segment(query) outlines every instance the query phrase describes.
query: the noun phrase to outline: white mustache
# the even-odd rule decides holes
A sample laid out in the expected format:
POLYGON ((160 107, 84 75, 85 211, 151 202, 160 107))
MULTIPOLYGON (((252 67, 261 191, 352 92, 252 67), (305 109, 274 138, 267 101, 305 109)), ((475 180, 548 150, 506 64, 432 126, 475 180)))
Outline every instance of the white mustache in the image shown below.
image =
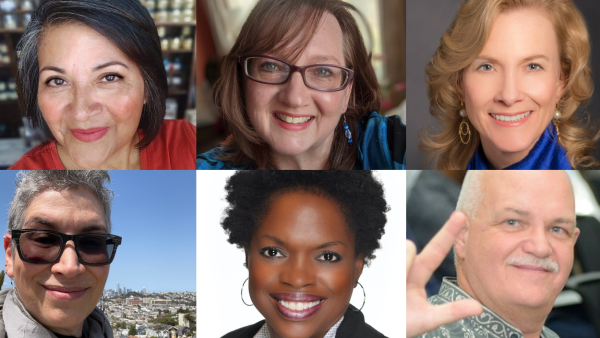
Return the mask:
POLYGON ((540 267, 551 272, 556 273, 560 270, 558 264, 549 258, 537 258, 533 256, 529 256, 515 257, 509 258, 507 264, 512 265, 524 265, 529 266, 540 267))

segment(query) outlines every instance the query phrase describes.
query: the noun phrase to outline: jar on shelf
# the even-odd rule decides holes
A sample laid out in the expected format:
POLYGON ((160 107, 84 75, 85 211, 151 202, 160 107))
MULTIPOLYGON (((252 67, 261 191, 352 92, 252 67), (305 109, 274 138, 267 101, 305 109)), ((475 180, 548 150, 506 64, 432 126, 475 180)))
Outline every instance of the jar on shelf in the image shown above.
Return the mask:
POLYGON ((26 12, 28 13, 22 13, 21 16, 21 26, 24 28, 26 28, 30 22, 31 21, 32 13, 30 12, 26 12))
POLYGON ((185 9, 183 12, 183 16, 182 21, 185 22, 191 22, 195 20, 195 11, 191 9, 185 9))
POLYGON ((176 119, 177 117, 178 104, 176 99, 170 98, 166 100, 166 110, 165 119, 176 119))
POLYGON ((148 10, 149 11, 154 11, 156 8, 156 1, 154 0, 146 0, 145 2, 145 6, 148 10))
POLYGON ((6 43, 4 41, 0 41, 0 53, 4 54, 8 53, 8 49, 6 43))
POLYGON ((179 9, 177 10, 183 9, 184 4, 182 0, 171 0, 171 9, 179 9))
POLYGON ((160 10, 167 10, 169 6, 168 7, 169 3, 168 0, 158 0, 157 3, 157 9, 160 10))
POLYGON ((181 39, 178 37, 172 37, 170 41, 169 49, 173 50, 177 50, 181 49, 181 39))
POLYGON ((162 51, 168 51, 169 49, 170 43, 168 38, 162 38, 161 41, 161 47, 162 51))
POLYGON ((192 34, 192 27, 190 26, 183 26, 182 28, 181 35, 185 37, 191 36, 192 34))
POLYGON ((21 0, 20 7, 21 10, 24 11, 32 11, 34 6, 33 5, 33 1, 29 0, 21 0))
POLYGON ((3 16, 3 25, 5 29, 13 29, 17 28, 17 14, 5 13, 3 16))
POLYGON ((166 35, 166 27, 164 26, 161 26, 157 27, 158 36, 161 38, 164 38, 166 35))
POLYGON ((187 50, 192 50, 193 48, 193 42, 194 42, 192 37, 186 37, 182 39, 182 49, 187 50))
POLYGON ((192 9, 192 11, 195 7, 195 4, 194 0, 184 0, 183 9, 192 9))
POLYGON ((156 12, 156 14, 155 21, 160 22, 167 22, 169 17, 169 12, 165 10, 160 10, 156 12))
POLYGON ((169 21, 177 23, 182 21, 182 14, 181 10, 177 9, 176 9, 169 12, 169 21))

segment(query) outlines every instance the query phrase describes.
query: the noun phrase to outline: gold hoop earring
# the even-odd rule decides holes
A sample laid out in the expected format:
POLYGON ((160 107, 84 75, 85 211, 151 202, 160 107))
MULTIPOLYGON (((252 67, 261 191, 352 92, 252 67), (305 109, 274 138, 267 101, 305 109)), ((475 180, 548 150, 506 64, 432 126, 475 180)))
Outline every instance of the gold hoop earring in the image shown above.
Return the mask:
POLYGON ((468 123, 466 121, 466 116, 467 116, 466 112, 464 108, 464 102, 461 101, 461 108, 459 112, 459 115, 464 118, 459 127, 459 131, 458 131, 461 142, 466 145, 466 144, 470 143, 471 133, 468 123), (467 140, 466 141, 464 140, 464 136, 468 136, 467 140))

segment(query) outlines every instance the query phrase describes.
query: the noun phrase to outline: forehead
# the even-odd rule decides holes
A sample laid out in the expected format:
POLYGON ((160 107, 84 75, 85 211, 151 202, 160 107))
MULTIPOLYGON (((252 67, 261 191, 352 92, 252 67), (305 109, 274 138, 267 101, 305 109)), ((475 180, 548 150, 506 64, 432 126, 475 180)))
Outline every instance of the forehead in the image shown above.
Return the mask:
POLYGON ((96 225, 106 227, 104 220, 104 210, 102 204, 94 194, 89 190, 85 188, 73 188, 59 191, 48 189, 40 193, 32 199, 24 212, 24 224, 41 221, 48 222, 56 231, 77 231, 82 229, 87 226, 96 225))
POLYGON ((477 216, 490 216, 507 209, 523 210, 533 216, 543 218, 568 217, 575 219, 575 206, 573 189, 567 174, 562 171, 499 171, 497 172, 487 172, 483 175, 481 184, 482 192, 480 205, 477 209, 477 216))
POLYGON ((543 54, 552 59, 558 61, 559 53, 559 45, 557 36, 549 13, 544 9, 537 7, 525 7, 523 8, 511 9, 500 12, 493 22, 491 31, 485 44, 481 54, 498 58, 507 58, 512 57, 523 59, 534 55, 543 54))
POLYGON ((128 65, 132 65, 132 63, 120 49, 104 36, 95 30, 85 25, 76 23, 68 23, 45 28, 40 38, 38 56, 38 62, 41 68, 48 65, 59 66, 69 71, 72 68, 79 66, 93 67, 100 63, 118 60, 128 65))
MULTIPOLYGON (((343 47, 343 34, 340 26, 336 18, 330 12, 325 12, 319 23, 317 29, 307 45, 301 53, 297 60, 288 60, 298 63, 298 65, 302 65, 314 63, 332 63, 345 66, 344 52, 343 47)), ((293 39, 289 46, 277 46, 271 54, 282 57, 286 51, 298 48, 302 40, 303 36, 300 34, 293 39)), ((299 18, 294 25, 302 25, 301 16, 299 18)), ((309 34, 308 29, 303 29, 301 34, 309 34)), ((297 30, 293 29, 289 33, 291 34, 297 30)))
POLYGON ((332 241, 341 241, 348 245, 353 243, 353 238, 345 221, 339 206, 331 200, 325 197, 306 192, 291 192, 277 197, 272 201, 265 216, 255 232, 253 238, 259 238, 265 234, 276 237, 291 245, 297 245, 311 247, 317 246, 332 241))

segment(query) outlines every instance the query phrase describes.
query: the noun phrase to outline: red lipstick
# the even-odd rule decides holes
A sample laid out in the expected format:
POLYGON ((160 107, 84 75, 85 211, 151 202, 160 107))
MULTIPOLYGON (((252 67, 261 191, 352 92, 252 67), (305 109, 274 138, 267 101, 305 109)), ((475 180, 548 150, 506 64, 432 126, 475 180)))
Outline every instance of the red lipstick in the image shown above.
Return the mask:
POLYGON ((70 129, 70 130, 74 137, 80 141, 85 142, 93 142, 100 139, 108 132, 109 128, 107 127, 99 127, 101 128, 78 129, 70 129))

